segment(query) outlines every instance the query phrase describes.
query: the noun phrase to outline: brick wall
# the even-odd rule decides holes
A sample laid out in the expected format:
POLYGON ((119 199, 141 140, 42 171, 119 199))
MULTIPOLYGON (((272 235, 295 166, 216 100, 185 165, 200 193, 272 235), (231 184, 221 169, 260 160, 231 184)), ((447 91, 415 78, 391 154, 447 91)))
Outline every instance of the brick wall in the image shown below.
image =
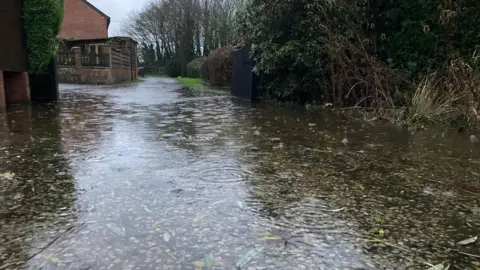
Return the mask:
POLYGON ((108 37, 108 23, 107 18, 98 12, 82 0, 65 0, 65 8, 64 19, 62 24, 61 31, 58 37, 61 38, 87 39, 106 38, 108 37))
POLYGON ((111 84, 115 82, 112 76, 112 71, 110 68, 94 67, 59 67, 57 68, 59 83, 89 84, 111 84))
POLYGON ((30 101, 30 94, 28 73, 24 72, 5 72, 4 70, 3 74, 4 90, 6 103, 22 103, 30 101))

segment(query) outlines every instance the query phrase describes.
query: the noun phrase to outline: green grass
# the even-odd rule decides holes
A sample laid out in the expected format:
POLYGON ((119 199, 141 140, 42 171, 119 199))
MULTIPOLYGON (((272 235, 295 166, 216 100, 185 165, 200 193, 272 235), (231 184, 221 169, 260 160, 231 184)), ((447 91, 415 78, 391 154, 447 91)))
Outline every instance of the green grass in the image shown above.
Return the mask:
POLYGON ((175 79, 177 80, 177 81, 187 87, 188 87, 192 88, 197 86, 201 84, 202 83, 202 79, 198 78, 188 78, 180 77, 175 79))

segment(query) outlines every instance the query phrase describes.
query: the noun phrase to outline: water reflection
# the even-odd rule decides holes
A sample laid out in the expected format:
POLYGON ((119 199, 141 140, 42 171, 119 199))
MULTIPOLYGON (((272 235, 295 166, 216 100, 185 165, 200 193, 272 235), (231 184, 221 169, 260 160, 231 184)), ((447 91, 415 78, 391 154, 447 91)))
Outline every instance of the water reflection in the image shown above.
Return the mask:
POLYGON ((67 160, 64 156, 60 134, 60 127, 58 119, 58 108, 54 106, 44 105, 40 106, 13 106, 9 108, 9 113, 4 115, 7 128, 0 130, 1 151, 0 162, 0 255, 0 264, 6 269, 17 268, 32 260, 40 260, 43 265, 48 259, 37 258, 33 259, 34 255, 45 247, 45 243, 52 241, 68 230, 72 230, 75 226, 76 215, 75 208, 75 187, 67 160))

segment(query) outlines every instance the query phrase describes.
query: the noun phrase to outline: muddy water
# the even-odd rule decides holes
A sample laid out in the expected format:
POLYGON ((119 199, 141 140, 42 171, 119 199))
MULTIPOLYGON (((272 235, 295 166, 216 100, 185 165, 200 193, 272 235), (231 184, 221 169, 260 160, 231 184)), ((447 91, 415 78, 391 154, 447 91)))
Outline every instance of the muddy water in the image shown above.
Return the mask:
POLYGON ((62 85, 61 101, 58 105, 14 106, 0 118, 0 269, 426 269, 442 262, 451 269, 479 269, 480 241, 461 246, 455 243, 480 234, 480 146, 471 144, 467 135, 443 130, 412 132, 398 126, 361 124, 327 113, 275 108, 256 107, 233 101, 226 95, 183 91, 171 79, 151 78, 134 86, 110 89, 70 85, 62 85))

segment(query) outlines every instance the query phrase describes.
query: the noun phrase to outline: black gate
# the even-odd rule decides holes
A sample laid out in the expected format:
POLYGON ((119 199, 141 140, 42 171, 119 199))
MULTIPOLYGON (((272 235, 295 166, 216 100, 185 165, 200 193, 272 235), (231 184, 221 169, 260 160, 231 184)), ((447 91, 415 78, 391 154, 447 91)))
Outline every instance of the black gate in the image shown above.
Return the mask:
POLYGON ((56 57, 53 57, 47 69, 43 72, 33 73, 29 74, 31 100, 41 102, 53 102, 58 100, 59 96, 58 83, 57 66, 57 62, 56 57))
POLYGON ((258 97, 255 87, 253 69, 254 65, 254 61, 251 55, 251 51, 250 47, 246 46, 247 47, 238 48, 234 49, 233 54, 232 82, 232 88, 231 86, 232 95, 235 97, 251 101, 255 101, 258 97))

